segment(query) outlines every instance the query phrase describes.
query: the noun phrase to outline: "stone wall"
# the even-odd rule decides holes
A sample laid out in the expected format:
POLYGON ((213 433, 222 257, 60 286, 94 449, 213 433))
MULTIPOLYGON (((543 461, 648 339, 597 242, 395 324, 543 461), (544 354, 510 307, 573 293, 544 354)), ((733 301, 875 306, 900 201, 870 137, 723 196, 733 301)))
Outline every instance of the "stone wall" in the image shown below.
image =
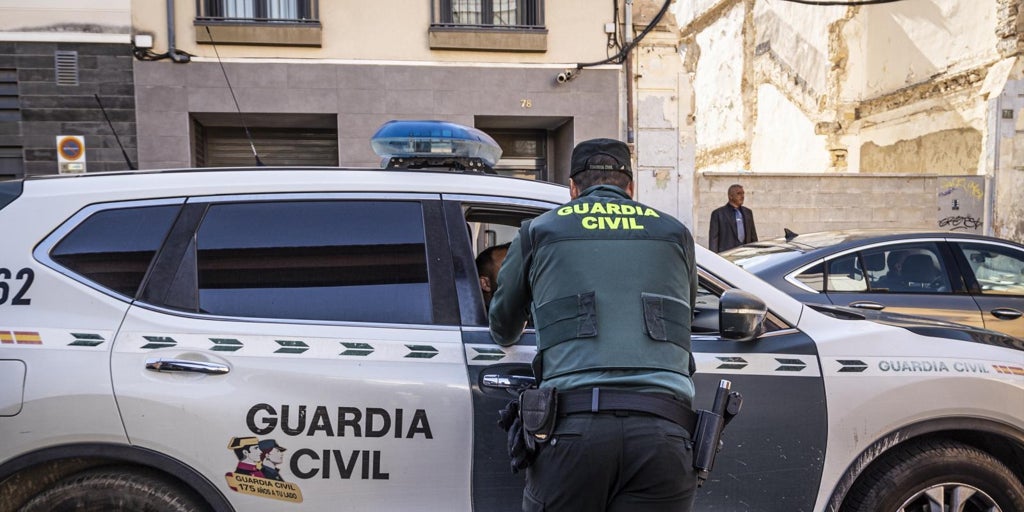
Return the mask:
POLYGON ((89 172, 124 170, 128 167, 115 136, 115 131, 132 162, 137 162, 136 145, 135 102, 132 67, 133 59, 129 45, 56 42, 0 42, 0 69, 16 69, 20 120, 0 123, 0 146, 21 148, 24 158, 24 175, 54 174, 58 172, 56 141, 57 135, 81 135, 85 137, 87 168, 89 172), (54 54, 57 50, 78 52, 78 85, 57 85, 54 54), (108 124, 96 99, 97 94, 110 120, 108 124))
POLYGON ((924 176, 802 173, 780 174, 720 173, 698 173, 696 184, 696 225, 693 233, 698 244, 707 247, 710 212, 727 203, 727 188, 734 183, 742 184, 745 191, 745 205, 753 211, 759 238, 764 240, 783 236, 785 227, 797 233, 864 228, 914 228, 939 230, 937 195, 942 177, 931 175, 924 176))

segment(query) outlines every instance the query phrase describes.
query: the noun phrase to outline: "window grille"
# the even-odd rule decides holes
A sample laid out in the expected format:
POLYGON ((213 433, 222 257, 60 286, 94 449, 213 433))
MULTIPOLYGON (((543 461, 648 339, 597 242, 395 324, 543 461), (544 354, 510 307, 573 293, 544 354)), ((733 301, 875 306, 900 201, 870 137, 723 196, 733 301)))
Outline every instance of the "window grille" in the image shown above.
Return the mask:
POLYGON ((319 23, 319 0, 197 0, 197 20, 204 21, 250 22, 261 23, 319 23))
POLYGON ((437 26, 453 27, 531 29, 544 28, 543 13, 544 9, 543 0, 432 0, 432 25, 437 26))

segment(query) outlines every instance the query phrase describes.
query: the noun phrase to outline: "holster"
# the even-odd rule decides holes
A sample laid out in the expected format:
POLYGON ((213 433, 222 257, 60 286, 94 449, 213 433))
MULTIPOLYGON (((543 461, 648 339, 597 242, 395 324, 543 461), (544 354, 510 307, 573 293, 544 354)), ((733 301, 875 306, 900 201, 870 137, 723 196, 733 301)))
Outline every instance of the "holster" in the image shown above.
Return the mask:
POLYGON ((557 417, 557 390, 553 388, 538 389, 534 388, 522 392, 517 400, 510 401, 500 413, 499 426, 507 432, 507 445, 511 470, 515 473, 532 465, 538 451, 538 444, 546 442, 554 430, 557 417))
POLYGON ((555 429, 558 412, 558 396, 556 388, 550 387, 548 388, 533 388, 523 391, 519 398, 519 408, 522 419, 524 431, 538 442, 546 442, 555 429))

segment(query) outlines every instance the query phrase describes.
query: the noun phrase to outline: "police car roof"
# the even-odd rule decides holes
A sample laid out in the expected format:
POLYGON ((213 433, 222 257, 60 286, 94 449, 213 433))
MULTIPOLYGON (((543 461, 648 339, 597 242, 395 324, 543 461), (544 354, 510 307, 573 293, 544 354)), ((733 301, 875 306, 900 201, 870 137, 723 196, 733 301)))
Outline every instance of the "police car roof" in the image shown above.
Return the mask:
POLYGON ((191 168, 110 172, 30 177, 25 180, 25 193, 60 194, 74 194, 88 192, 103 192, 103 201, 151 197, 296 192, 384 192, 470 194, 495 195, 558 203, 568 200, 568 187, 552 183, 483 173, 440 170, 388 170, 376 168, 301 167, 253 167, 249 168, 191 168))

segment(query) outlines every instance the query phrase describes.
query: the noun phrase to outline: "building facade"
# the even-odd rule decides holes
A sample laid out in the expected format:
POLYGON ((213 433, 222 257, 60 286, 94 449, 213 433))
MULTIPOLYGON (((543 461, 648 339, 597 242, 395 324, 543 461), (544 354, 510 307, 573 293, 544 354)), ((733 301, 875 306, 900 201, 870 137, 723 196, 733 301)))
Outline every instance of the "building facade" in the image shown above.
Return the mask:
POLYGON ((573 144, 595 136, 627 139, 635 147, 638 198, 680 217, 704 244, 709 212, 726 201, 726 187, 737 182, 747 185, 747 205, 755 210, 762 238, 781 236, 784 227, 798 232, 865 227, 916 227, 964 230, 1024 241, 1024 135, 1024 65, 1020 61, 1024 23, 1019 0, 920 0, 858 5, 815 5, 835 2, 744 0, 621 0, 609 2, 524 0, 387 0, 357 3, 322 0, 40 0, 29 4, 0 0, 0 178, 59 172, 57 137, 84 136, 88 171, 266 164, 377 166, 368 141, 378 126, 391 119, 441 119, 477 127, 493 135, 505 149, 498 172, 564 183, 573 144), (635 38, 638 42, 626 59, 612 59, 635 38))
POLYGON ((574 143, 592 137, 619 137, 622 131, 621 66, 612 64, 589 67, 570 81, 559 82, 558 75, 580 63, 605 59, 610 39, 605 26, 616 21, 612 3, 597 6, 583 0, 551 2, 531 0, 341 2, 325 0, 223 0, 177 1, 131 0, 134 35, 152 36, 152 47, 144 49, 134 65, 140 167, 145 168, 255 165, 257 155, 262 164, 372 166, 380 164, 369 145, 370 136, 386 121, 394 119, 438 119, 473 126, 490 133, 504 148, 498 172, 565 183, 568 161, 574 143))
MULTIPOLYGON (((754 209, 762 238, 782 236, 784 227, 798 232, 863 227, 909 227, 964 230, 1024 241, 1024 190, 1022 116, 1021 34, 1024 23, 1018 0, 924 0, 828 5, 836 2, 744 0, 677 0, 658 38, 649 38, 638 50, 634 74, 639 106, 638 157, 662 158, 663 171, 650 191, 669 202, 692 201, 680 216, 691 218, 700 242, 706 241, 708 213, 726 202, 726 187, 735 182, 746 184, 747 205, 754 209), (675 143, 643 144, 656 136, 675 143)), ((638 0, 636 9, 654 10, 661 0, 638 0)))
POLYGON ((28 3, 0 0, 0 179, 59 173, 58 142, 68 136, 79 137, 84 145, 66 146, 65 153, 72 158, 71 172, 122 170, 132 167, 136 161, 135 97, 134 88, 130 5, 128 0, 39 0, 28 3))

